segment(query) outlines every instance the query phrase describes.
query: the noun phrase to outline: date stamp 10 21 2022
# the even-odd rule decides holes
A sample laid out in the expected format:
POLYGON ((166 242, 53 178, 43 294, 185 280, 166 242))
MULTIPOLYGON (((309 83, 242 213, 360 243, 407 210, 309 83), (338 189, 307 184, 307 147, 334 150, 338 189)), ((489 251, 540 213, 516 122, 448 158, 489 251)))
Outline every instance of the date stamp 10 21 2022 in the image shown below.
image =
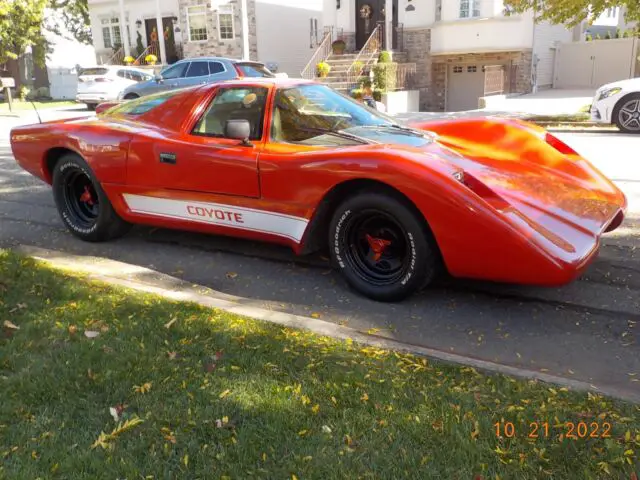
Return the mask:
POLYGON ((494 424, 494 432, 497 437, 504 437, 508 438, 523 437, 534 439, 539 438, 548 438, 557 436, 561 436, 570 440, 593 439, 602 439, 611 437, 612 425, 608 422, 586 421, 574 422, 569 421, 561 423, 544 421, 538 421, 526 422, 522 424, 517 424, 507 421, 499 421, 494 424))

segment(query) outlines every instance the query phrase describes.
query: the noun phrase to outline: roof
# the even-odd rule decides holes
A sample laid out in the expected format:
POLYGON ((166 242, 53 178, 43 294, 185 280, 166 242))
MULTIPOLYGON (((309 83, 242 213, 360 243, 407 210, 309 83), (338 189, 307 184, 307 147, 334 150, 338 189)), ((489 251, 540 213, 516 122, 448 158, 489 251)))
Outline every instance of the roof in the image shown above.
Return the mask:
POLYGON ((279 87, 287 87, 305 84, 319 84, 311 80, 301 78, 281 77, 244 77, 242 78, 231 79, 206 85, 206 87, 213 88, 223 85, 243 85, 250 84, 279 87))
POLYGON ((241 62, 244 63, 248 63, 263 64, 263 62, 256 61, 252 60, 247 60, 217 56, 199 56, 195 57, 191 57, 182 59, 175 63, 191 61, 224 61, 232 63, 237 63, 241 62))

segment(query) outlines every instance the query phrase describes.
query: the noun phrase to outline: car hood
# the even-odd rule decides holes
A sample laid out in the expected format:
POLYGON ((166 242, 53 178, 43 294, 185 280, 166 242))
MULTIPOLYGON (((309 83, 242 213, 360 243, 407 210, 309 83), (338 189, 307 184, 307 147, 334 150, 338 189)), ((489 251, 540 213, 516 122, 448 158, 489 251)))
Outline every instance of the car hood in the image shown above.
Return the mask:
POLYGON ((598 93, 599 92, 613 88, 621 88, 628 91, 631 90, 640 91, 640 77, 635 78, 627 79, 609 83, 602 86, 598 89, 598 93))

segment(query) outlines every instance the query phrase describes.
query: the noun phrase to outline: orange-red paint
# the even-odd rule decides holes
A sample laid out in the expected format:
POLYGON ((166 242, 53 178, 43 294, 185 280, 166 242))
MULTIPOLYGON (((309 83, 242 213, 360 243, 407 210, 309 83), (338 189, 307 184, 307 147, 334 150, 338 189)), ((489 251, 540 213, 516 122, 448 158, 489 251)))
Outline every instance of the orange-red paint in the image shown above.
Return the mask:
MULTIPOLYGON (((602 234, 621 225, 626 207, 626 198, 616 186, 585 159, 540 127, 517 120, 481 118, 440 120, 415 125, 437 134, 437 141, 421 149, 398 145, 361 145, 337 148, 274 143, 269 140, 272 103, 275 89, 305 82, 292 79, 239 79, 224 84, 263 85, 271 90, 265 114, 264 136, 251 147, 241 146, 237 141, 190 135, 191 129, 220 86, 210 85, 186 91, 134 120, 118 117, 103 110, 99 118, 77 119, 19 127, 12 130, 11 143, 16 160, 26 171, 51 183, 46 157, 60 147, 78 153, 88 162, 120 216, 134 223, 241 237, 287 244, 297 253, 304 253, 314 231, 308 226, 301 241, 267 233, 242 229, 242 218, 230 213, 225 224, 208 224, 131 212, 122 194, 218 204, 268 211, 314 221, 322 201, 334 187, 348 181, 365 180, 383 183, 402 193, 414 204, 432 230, 451 276, 540 285, 560 285, 575 279, 597 255, 602 234), (175 152, 178 162, 174 165, 159 163, 158 156, 163 151, 175 152), (460 170, 465 171, 462 181, 453 177, 460 170)), ((327 245, 326 231, 321 231, 320 244, 327 245)), ((198 211, 206 216, 217 212, 198 211)))

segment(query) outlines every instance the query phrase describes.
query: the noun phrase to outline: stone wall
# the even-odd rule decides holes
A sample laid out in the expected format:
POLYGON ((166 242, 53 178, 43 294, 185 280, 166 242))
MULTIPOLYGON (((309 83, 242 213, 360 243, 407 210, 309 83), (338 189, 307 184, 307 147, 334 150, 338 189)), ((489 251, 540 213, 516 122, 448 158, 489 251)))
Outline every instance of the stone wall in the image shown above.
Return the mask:
MULTIPOLYGON (((233 5, 234 17, 234 30, 235 38, 231 40, 220 40, 218 31, 217 12, 211 11, 211 3, 203 0, 179 0, 180 14, 180 26, 182 33, 184 58, 203 56, 218 56, 241 59, 243 55, 241 6, 240 0, 230 0, 226 3, 233 5), (206 41, 194 42, 189 42, 189 33, 187 27, 186 6, 206 5, 207 18, 207 31, 208 37, 206 41)), ((247 0, 248 8, 250 56, 251 60, 257 60, 257 44, 255 0, 247 0)))
MULTIPOLYGON (((424 109, 428 111, 444 111, 447 91, 447 76, 450 65, 461 63, 496 64, 511 65, 515 66, 515 73, 516 77, 514 82, 515 90, 510 93, 528 93, 532 92, 531 74, 532 50, 516 51, 489 53, 474 53, 432 56, 431 76, 432 80, 430 93, 425 103, 424 109)), ((509 89, 510 81, 507 77, 505 87, 509 89)))
POLYGON ((431 43, 431 33, 430 29, 405 29, 403 33, 403 44, 406 55, 406 62, 416 64, 416 76, 414 80, 414 88, 420 90, 420 111, 428 110, 429 90, 430 90, 432 74, 431 65, 430 47, 431 43))

